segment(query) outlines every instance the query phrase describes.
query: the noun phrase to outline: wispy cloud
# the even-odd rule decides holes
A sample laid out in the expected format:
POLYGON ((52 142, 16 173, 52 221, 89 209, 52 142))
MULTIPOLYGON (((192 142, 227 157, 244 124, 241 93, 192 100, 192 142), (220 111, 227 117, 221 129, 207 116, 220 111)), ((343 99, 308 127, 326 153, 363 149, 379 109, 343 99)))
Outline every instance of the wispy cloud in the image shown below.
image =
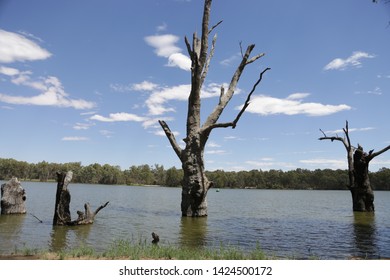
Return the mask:
POLYGON ((126 85, 117 83, 113 84, 110 84, 111 91, 112 90, 116 92, 120 92, 139 91, 151 91, 157 88, 159 86, 158 85, 148 81, 142 81, 144 82, 131 84, 126 85))
POLYGON ((64 137, 60 140, 65 141, 87 141, 90 139, 86 137, 71 136, 67 136, 69 137, 64 137))
POLYGON ((72 127, 76 130, 87 130, 92 126, 95 124, 89 123, 77 123, 72 127))
POLYGON ((310 159, 300 160, 299 162, 307 165, 317 169, 317 168, 321 168, 340 169, 345 169, 347 168, 347 164, 346 160, 342 159, 328 159, 320 158, 316 158, 314 159, 310 159))
POLYGON ((230 66, 233 62, 237 61, 240 57, 240 53, 236 53, 238 54, 232 55, 232 56, 221 61, 220 64, 224 66, 230 66))
POLYGON ((205 154, 214 155, 223 155, 228 153, 224 150, 218 149, 216 150, 207 150, 206 149, 205 154))
POLYGON ((22 35, 16 33, 10 32, 0 29, 0 63, 11 63, 19 61, 21 62, 47 59, 51 56, 50 52, 41 47, 33 41, 22 35))
POLYGON ((167 25, 164 21, 162 24, 156 27, 157 32, 159 32, 166 31, 168 26, 167 25))
POLYGON ((263 158, 259 160, 250 160, 245 162, 247 165, 262 169, 263 170, 268 170, 277 168, 278 169, 283 168, 287 169, 291 169, 296 168, 296 165, 293 164, 288 162, 275 161, 274 159, 270 158, 263 158))
POLYGON ((112 113, 107 117, 102 116, 98 114, 93 115, 90 119, 93 120, 104 122, 128 122, 132 121, 137 122, 143 122, 147 120, 147 118, 143 117, 134 114, 122 112, 120 113, 112 113))
MULTIPOLYGON (((363 128, 349 128, 348 130, 349 134, 351 132, 356 132, 367 131, 377 129, 374 127, 365 127, 363 128)), ((330 134, 328 135, 337 134, 343 133, 345 132, 341 129, 337 129, 339 130, 335 130, 325 131, 325 134, 330 134)))
POLYGON ((339 58, 337 58, 333 60, 324 67, 324 70, 343 70, 349 67, 361 67, 361 62, 360 60, 364 58, 373 58, 376 56, 365 52, 357 51, 356 51, 349 57, 345 59, 339 58))
POLYGON ((99 133, 105 137, 108 138, 112 138, 114 133, 114 132, 107 130, 100 130, 99 133))
POLYGON ((339 105, 330 105, 318 103, 309 102, 307 103, 303 102, 303 99, 310 95, 307 93, 297 93, 289 95, 287 98, 277 98, 269 96, 263 95, 258 96, 253 98, 251 102, 246 111, 252 113, 263 115, 285 114, 286 115, 298 115, 300 114, 310 116, 323 116, 333 114, 342 111, 351 109, 351 107, 347 105, 343 104, 339 105))
POLYGON ((190 71, 191 61, 189 57, 183 54, 181 48, 177 47, 176 45, 179 40, 178 36, 170 34, 166 34, 162 35, 156 35, 148 36, 144 38, 147 44, 155 48, 155 52, 158 56, 163 57, 168 59, 167 66, 172 67, 178 67, 183 70, 190 71))

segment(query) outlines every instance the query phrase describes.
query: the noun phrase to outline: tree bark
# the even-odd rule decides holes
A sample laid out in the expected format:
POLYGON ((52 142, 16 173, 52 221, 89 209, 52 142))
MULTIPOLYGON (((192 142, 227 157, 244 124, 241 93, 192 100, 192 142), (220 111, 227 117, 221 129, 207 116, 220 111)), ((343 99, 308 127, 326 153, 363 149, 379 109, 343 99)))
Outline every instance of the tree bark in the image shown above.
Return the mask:
POLYGON ((390 145, 375 153, 374 154, 372 149, 368 154, 364 151, 362 146, 358 145, 358 148, 352 147, 349 135, 348 120, 344 129, 343 127, 344 137, 334 136, 328 136, 321 130, 324 136, 319 138, 319 140, 324 140, 339 141, 343 143, 347 153, 349 180, 348 189, 351 191, 353 208, 353 211, 366 212, 375 212, 374 201, 374 193, 369 180, 369 162, 375 157, 385 152, 390 149, 390 145))
POLYGON ((99 211, 107 206, 109 202, 107 202, 103 205, 99 207, 93 212, 91 211, 89 203, 85 203, 84 207, 85 211, 77 211, 78 217, 77 219, 73 221, 71 220, 70 207, 71 196, 68 187, 73 175, 72 171, 69 171, 65 173, 57 173, 57 190, 56 195, 55 208, 53 220, 53 225, 65 225, 69 226, 80 225, 92 224, 96 215, 99 211))
POLYGON ((1 215, 14 214, 23 214, 27 213, 25 204, 26 198, 26 194, 20 183, 17 178, 14 177, 6 183, 1 185, 1 215))
POLYGON ((218 119, 233 96, 240 78, 246 66, 252 63, 263 56, 263 53, 250 57, 255 45, 249 45, 229 84, 227 92, 222 86, 219 101, 202 126, 200 116, 201 101, 200 97, 202 87, 208 72, 210 63, 215 50, 216 36, 213 37, 210 52, 209 49, 209 35, 222 21, 219 22, 211 28, 209 28, 210 14, 212 0, 205 0, 204 5, 202 24, 202 33, 200 38, 194 32, 192 41, 192 45, 185 36, 185 42, 191 61, 191 91, 188 100, 188 107, 186 127, 187 128, 186 137, 184 141, 186 145, 183 150, 178 144, 173 133, 165 122, 159 119, 159 122, 176 154, 180 159, 184 173, 184 177, 182 183, 182 199, 181 206, 182 216, 187 216, 198 217, 207 216, 207 202, 206 198, 208 190, 213 184, 207 178, 205 174, 204 159, 204 148, 212 130, 216 128, 225 128, 230 127, 235 128, 241 116, 249 104, 250 98, 252 94, 261 80, 264 73, 271 68, 266 68, 260 75, 241 110, 232 122, 224 123, 218 123, 218 119))

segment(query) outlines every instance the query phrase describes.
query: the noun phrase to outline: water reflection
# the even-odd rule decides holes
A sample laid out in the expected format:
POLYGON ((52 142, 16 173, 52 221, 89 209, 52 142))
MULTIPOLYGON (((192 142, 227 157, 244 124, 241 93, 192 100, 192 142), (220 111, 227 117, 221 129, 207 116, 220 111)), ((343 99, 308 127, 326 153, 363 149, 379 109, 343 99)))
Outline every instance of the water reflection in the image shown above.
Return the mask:
POLYGON ((16 249, 20 249, 26 245, 20 241, 19 238, 14 238, 21 235, 23 231, 23 225, 25 221, 26 215, 24 214, 13 214, 11 215, 0 215, 0 226, 1 246, 0 253, 2 250, 6 251, 10 251, 16 249))
POLYGON ((180 225, 180 238, 179 236, 181 246, 193 247, 197 247, 206 245, 207 231, 207 217, 199 218, 186 217, 182 217, 180 225))
POLYGON ((51 251, 59 251, 63 250, 68 249, 72 246, 77 246, 85 243, 88 238, 91 229, 91 225, 84 225, 80 226, 53 226, 53 228, 50 235, 51 237, 49 246, 51 251))
POLYGON ((379 257, 379 250, 377 244, 377 231, 375 219, 375 214, 372 212, 354 212, 354 222, 353 224, 354 240, 357 251, 357 257, 364 258, 368 258, 370 259, 379 257))

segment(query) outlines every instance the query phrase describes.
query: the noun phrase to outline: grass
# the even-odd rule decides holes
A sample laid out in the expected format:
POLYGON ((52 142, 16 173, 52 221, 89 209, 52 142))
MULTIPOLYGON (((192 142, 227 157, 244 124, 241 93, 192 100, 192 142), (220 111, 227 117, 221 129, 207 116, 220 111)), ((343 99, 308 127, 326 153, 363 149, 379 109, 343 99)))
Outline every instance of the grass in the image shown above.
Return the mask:
POLYGON ((253 250, 247 252, 235 247, 221 245, 217 248, 197 248, 179 247, 171 245, 155 245, 148 242, 139 242, 135 243, 128 240, 116 240, 109 248, 103 252, 98 253, 92 248, 85 245, 68 250, 63 250, 59 252, 48 252, 29 249, 25 249, 19 252, 13 253, 22 257, 30 256, 34 259, 41 259, 45 260, 52 259, 62 260, 69 259, 87 259, 91 260, 106 259, 112 260, 119 259, 146 260, 144 259, 165 260, 249 260, 261 260, 268 259, 258 244, 253 250))

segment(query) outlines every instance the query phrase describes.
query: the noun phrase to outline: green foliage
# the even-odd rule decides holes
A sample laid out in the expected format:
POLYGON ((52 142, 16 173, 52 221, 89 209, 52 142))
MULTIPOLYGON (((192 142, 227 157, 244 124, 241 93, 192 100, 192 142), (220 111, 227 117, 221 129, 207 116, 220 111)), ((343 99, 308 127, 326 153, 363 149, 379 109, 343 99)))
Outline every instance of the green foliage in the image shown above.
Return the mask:
MULTIPOLYGON (((174 167, 165 170, 163 166, 156 164, 153 166, 146 165, 132 166, 122 172, 120 166, 112 166, 108 164, 101 165, 97 163, 91 164, 87 166, 82 166, 80 162, 73 162, 61 164, 43 161, 36 164, 19 161, 12 159, 4 159, 0 158, 0 180, 8 180, 14 176, 22 180, 37 180, 41 181, 56 180, 56 172, 73 170, 73 183, 107 184, 110 185, 118 184, 137 185, 159 185, 173 187, 177 187, 181 186, 183 175, 183 171, 174 167)), ((343 190, 347 189, 348 179, 348 172, 345 170, 317 169, 315 170, 299 169, 286 171, 272 169, 268 171, 258 170, 231 172, 220 170, 205 172, 209 179, 214 182, 214 188, 246 188, 269 189, 307 189, 330 190, 343 190)), ((370 178, 372 187, 377 190, 390 190, 390 169, 383 168, 376 172, 370 173, 370 178)))

